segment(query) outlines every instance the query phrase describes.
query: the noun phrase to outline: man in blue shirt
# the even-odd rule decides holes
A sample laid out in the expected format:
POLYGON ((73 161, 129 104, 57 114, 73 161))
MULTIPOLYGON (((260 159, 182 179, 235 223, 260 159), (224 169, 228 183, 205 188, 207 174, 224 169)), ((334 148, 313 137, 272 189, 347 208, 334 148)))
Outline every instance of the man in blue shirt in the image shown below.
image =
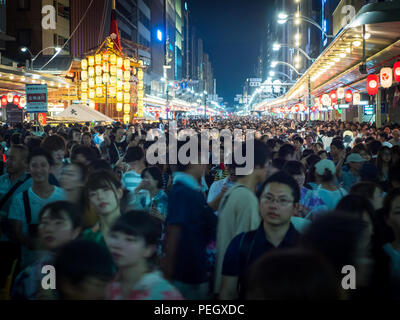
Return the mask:
POLYGON ((11 232, 10 227, 8 223, 9 211, 12 201, 13 196, 18 193, 28 190, 32 185, 32 179, 27 172, 29 151, 27 147, 23 145, 12 145, 7 153, 6 167, 7 173, 0 177, 0 251, 1 255, 0 272, 0 287, 4 286, 6 279, 10 272, 13 261, 18 258, 20 250, 18 244, 10 241, 6 233, 11 232))
POLYGON ((225 300, 233 300, 237 298, 239 294, 238 289, 243 293, 243 282, 246 272, 253 262, 265 253, 272 250, 283 248, 290 248, 296 246, 300 240, 300 235, 291 222, 291 218, 299 208, 300 189, 295 179, 281 171, 270 177, 263 185, 260 190, 259 199, 259 204, 260 214, 263 221, 258 229, 245 233, 240 234, 232 240, 225 254, 222 273, 222 280, 220 294, 219 298, 225 300))
POLYGON ((207 202, 201 190, 201 186, 200 182, 205 170, 206 165, 198 164, 190 164, 184 165, 178 160, 178 171, 173 176, 173 185, 168 197, 168 212, 166 220, 166 224, 164 273, 166 278, 178 289, 185 299, 194 300, 201 300, 209 298, 210 293, 206 251, 208 245, 216 236, 217 217, 207 202))

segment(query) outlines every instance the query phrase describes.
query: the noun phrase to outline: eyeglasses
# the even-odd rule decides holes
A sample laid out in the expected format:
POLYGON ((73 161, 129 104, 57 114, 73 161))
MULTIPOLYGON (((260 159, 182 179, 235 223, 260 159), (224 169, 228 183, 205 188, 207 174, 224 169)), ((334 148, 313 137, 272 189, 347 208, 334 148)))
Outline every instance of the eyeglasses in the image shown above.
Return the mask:
POLYGON ((295 202, 288 199, 283 198, 279 198, 275 199, 274 197, 270 195, 267 195, 263 198, 268 202, 274 202, 280 207, 286 207, 293 203, 295 202))

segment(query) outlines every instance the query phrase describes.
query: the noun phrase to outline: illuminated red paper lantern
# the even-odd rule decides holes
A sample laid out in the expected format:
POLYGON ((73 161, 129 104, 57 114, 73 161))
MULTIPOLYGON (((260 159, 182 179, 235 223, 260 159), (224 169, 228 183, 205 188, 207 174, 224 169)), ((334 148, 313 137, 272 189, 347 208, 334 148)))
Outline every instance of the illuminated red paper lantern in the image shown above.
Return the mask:
POLYGON ((7 97, 6 96, 2 96, 1 99, 1 104, 2 106, 6 106, 8 104, 7 97))
POLYGON ((394 78, 396 82, 400 82, 400 61, 399 61, 395 63, 393 68, 394 74, 394 78))
POLYGON ((351 103, 353 100, 353 94, 351 90, 350 89, 346 91, 345 96, 345 100, 346 102, 351 103))
POLYGON ((295 105, 295 111, 296 113, 299 112, 300 108, 299 105, 295 105))
POLYGON ((14 104, 18 106, 20 102, 20 97, 17 95, 16 94, 13 98, 13 104, 14 104))
POLYGON ((378 76, 374 74, 370 74, 367 78, 367 93, 370 95, 375 95, 378 93, 379 87, 379 80, 378 76))
POLYGON ((330 96, 332 103, 336 104, 338 99, 337 92, 336 90, 332 90, 330 93, 330 96))

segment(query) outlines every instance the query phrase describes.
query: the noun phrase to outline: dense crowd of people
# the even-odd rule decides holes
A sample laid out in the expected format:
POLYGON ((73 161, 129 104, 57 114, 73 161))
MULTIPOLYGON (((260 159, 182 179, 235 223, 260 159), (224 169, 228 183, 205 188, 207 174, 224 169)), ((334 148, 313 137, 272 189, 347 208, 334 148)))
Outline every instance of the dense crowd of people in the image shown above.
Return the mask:
MULTIPOLYGON (((198 118, 126 125, 119 123, 105 126, 72 124, 40 127, 31 124, 5 125, 0 128, 0 256, 0 285, 4 299, 24 300, 71 299, 147 300, 280 299, 400 299, 400 131, 397 125, 377 128, 372 124, 335 121, 329 122, 313 121, 311 125, 293 120, 247 117, 211 120, 198 118), (199 135, 204 129, 241 130, 241 143, 230 151, 225 149, 222 136, 213 134, 209 136, 210 145, 215 142, 221 143, 219 163, 204 164, 184 161, 150 164, 146 154, 157 140, 146 139, 151 129, 167 135, 174 129, 192 129, 192 134, 199 135), (254 168, 249 175, 240 175, 237 170, 245 165, 234 156, 231 162, 226 159, 229 152, 254 159, 254 168), (56 288, 48 289, 43 286, 43 267, 51 265, 56 269, 56 288), (343 286, 344 266, 353 266, 356 273, 354 288, 348 289, 343 286), (250 142, 254 145, 251 156, 245 144, 250 142), (247 134, 253 131, 255 140, 246 140, 247 134)), ((184 141, 177 141, 177 150, 189 154, 184 141)))

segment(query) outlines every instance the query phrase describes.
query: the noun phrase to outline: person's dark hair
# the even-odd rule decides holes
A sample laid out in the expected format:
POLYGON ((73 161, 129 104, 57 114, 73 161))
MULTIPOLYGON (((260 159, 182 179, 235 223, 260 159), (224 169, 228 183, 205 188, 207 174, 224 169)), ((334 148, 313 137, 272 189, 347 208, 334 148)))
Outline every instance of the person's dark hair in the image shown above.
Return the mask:
MULTIPOLYGON (((383 162, 383 154, 385 151, 389 151, 391 155, 392 154, 391 150, 389 147, 385 146, 381 146, 381 147, 378 151, 376 162, 379 175, 380 176, 382 176, 383 172, 382 173, 384 163, 383 162)), ((390 162, 389 165, 388 163, 389 167, 390 167, 390 162)))
POLYGON ((277 159, 273 159, 271 163, 271 166, 277 169, 282 170, 286 162, 286 160, 279 158, 275 158, 277 159))
POLYGON ((91 138, 92 136, 92 134, 90 132, 86 131, 87 132, 83 132, 82 137, 87 136, 91 138))
POLYGON ((299 248, 295 248, 269 252, 261 256, 249 269, 246 279, 246 294, 245 298, 249 300, 335 300, 340 299, 340 292, 334 269, 330 263, 319 253, 299 248))
POLYGON ((299 136, 295 136, 293 139, 294 143, 296 141, 300 143, 302 146, 304 143, 304 139, 303 138, 299 136))
MULTIPOLYGON (((254 168, 261 168, 265 166, 267 161, 271 160, 271 154, 270 150, 264 142, 258 140, 254 140, 254 152, 249 156, 254 156, 254 168)), ((241 146, 233 151, 234 155, 232 161, 233 168, 243 168, 246 166, 246 162, 242 163, 238 163, 237 160, 238 157, 234 154, 240 154, 241 157, 248 158, 246 144, 247 142, 243 142, 241 146)))
POLYGON ((163 183, 161 170, 157 167, 153 166, 154 167, 149 167, 143 170, 141 176, 142 180, 144 177, 145 173, 147 173, 151 175, 153 179, 155 179, 157 182, 157 188, 162 188, 162 185, 163 183))
POLYGON ((125 159, 126 162, 128 163, 142 160, 145 156, 145 154, 142 148, 138 146, 134 146, 136 147, 129 147, 126 152, 125 159))
POLYGON ((293 145, 289 144, 285 144, 281 146, 278 152, 278 157, 283 159, 287 157, 286 156, 295 154, 296 150, 296 149, 293 145))
POLYGON ((314 152, 312 149, 305 149, 302 154, 301 159, 305 158, 315 153, 314 152))
POLYGON ((120 179, 112 172, 107 170, 103 170, 101 171, 96 171, 89 175, 88 180, 86 184, 86 187, 87 191, 94 191, 100 189, 110 189, 115 191, 118 189, 122 188, 122 185, 120 179))
POLYGON ((292 176, 295 175, 306 174, 306 169, 303 164, 299 161, 287 161, 283 167, 283 171, 292 176))
POLYGON ((74 129, 71 129, 68 135, 68 140, 72 140, 73 138, 73 133, 75 132, 79 132, 77 133, 81 134, 81 131, 78 129, 76 128, 72 128, 74 129))
POLYGON ((373 164, 369 162, 364 162, 359 172, 361 182, 362 181, 376 183, 380 182, 379 181, 379 176, 377 167, 373 164))
POLYGON ((29 150, 26 145, 20 144, 15 144, 10 147, 11 148, 17 150, 19 155, 20 155, 21 159, 27 162, 28 162, 29 154, 29 150))
POLYGON ((306 165, 309 169, 310 168, 315 165, 315 164, 321 160, 321 158, 317 155, 313 154, 313 155, 308 156, 306 160, 306 165))
POLYGON ((111 254, 107 248, 90 240, 74 240, 61 247, 55 260, 54 266, 57 271, 56 274, 56 283, 59 284, 57 288, 62 299, 63 295, 62 285, 65 281, 74 285, 78 285, 84 282, 89 277, 95 277, 109 281, 114 277, 114 263, 111 254))
POLYGON ((362 143, 359 143, 355 145, 352 150, 353 153, 359 153, 360 151, 364 151, 368 153, 369 153, 369 151, 367 147, 362 143))
POLYGON ((22 138, 22 137, 21 133, 17 132, 15 133, 13 133, 10 140, 11 144, 19 144, 23 143, 22 138))
POLYGON ((331 143, 330 147, 334 146, 335 147, 340 150, 344 150, 345 148, 343 142, 341 138, 334 138, 331 143))
POLYGON ((269 139, 266 141, 266 145, 272 150, 274 149, 277 143, 277 140, 275 139, 269 139))
POLYGON ((400 163, 399 163, 392 165, 389 169, 389 175, 388 173, 389 179, 389 181, 393 188, 393 183, 395 182, 400 184, 400 173, 399 166, 400 168, 400 163))
MULTIPOLYGON (((132 236, 141 237, 144 239, 147 246, 152 245, 156 246, 160 240, 162 229, 161 223, 155 218, 145 212, 139 211, 129 211, 116 220, 116 221, 112 227, 111 226, 110 232, 120 232, 132 236)), ((155 249, 154 255, 148 260, 150 261, 155 258, 156 254, 157 254, 155 249)))
POLYGON ((368 199, 372 199, 377 188, 383 189, 376 183, 367 181, 363 181, 353 185, 350 190, 349 194, 359 195, 364 197, 368 199))
POLYGON ((41 147, 50 153, 54 151, 63 150, 64 152, 66 146, 64 138, 56 134, 55 135, 49 136, 45 138, 44 139, 41 143, 41 147))
POLYGON ((80 154, 86 159, 90 162, 91 162, 97 159, 96 153, 95 153, 91 147, 82 145, 77 145, 72 149, 71 156, 71 162, 74 162, 77 156, 80 154))
POLYGON ((325 169, 325 171, 323 175, 320 175, 316 172, 314 173, 320 177, 321 182, 329 182, 333 181, 335 176, 332 173, 332 172, 327 169, 325 169))
POLYGON ((65 156, 66 158, 70 158, 72 152, 70 152, 70 149, 75 147, 79 145, 79 143, 75 141, 71 140, 72 141, 68 141, 66 147, 66 152, 65 156))
POLYGON ((367 147, 369 151, 372 155, 377 155, 379 150, 382 146, 382 143, 380 141, 373 139, 375 140, 373 140, 367 144, 367 147))
POLYGON ((327 154, 329 153, 325 150, 320 150, 317 154, 318 158, 319 157, 323 154, 329 155, 327 154))
POLYGON ((373 221, 374 209, 372 204, 367 197, 357 194, 349 194, 341 199, 338 203, 336 207, 336 211, 345 212, 349 214, 353 215, 361 219, 365 211, 370 217, 373 221))
POLYGON ((31 153, 34 149, 39 148, 41 143, 41 139, 39 137, 33 136, 29 140, 26 145, 31 153))
POLYGON ((96 128, 98 129, 97 130, 100 135, 103 134, 104 134, 105 130, 106 129, 102 126, 100 126, 96 128))
POLYGON ((298 203, 300 199, 300 189, 298 184, 296 180, 285 172, 284 171, 280 171, 274 174, 265 181, 260 188, 257 193, 257 197, 260 198, 266 187, 268 185, 272 183, 277 183, 286 185, 291 189, 293 198, 294 198, 294 203, 298 203))
POLYGON ((348 265, 356 265, 359 247, 363 232, 365 228, 365 223, 356 217, 345 213, 329 212, 328 213, 319 215, 314 219, 312 224, 303 236, 302 246, 316 250, 325 256, 333 266, 339 280, 342 276, 341 271, 343 266, 348 265))
POLYGON ((381 132, 377 135, 380 137, 382 137, 386 142, 388 140, 388 136, 385 132, 381 132))
POLYGON ((42 208, 39 214, 39 223, 41 222, 44 212, 49 211, 50 219, 64 219, 63 211, 67 214, 73 225, 74 230, 75 229, 81 226, 82 220, 82 215, 83 215, 81 207, 75 204, 68 201, 57 201, 48 204, 42 208))
POLYGON ((386 218, 390 217, 389 216, 392 204, 392 203, 396 198, 400 196, 400 188, 397 188, 390 190, 384 200, 383 207, 383 213, 385 217, 386 218))
POLYGON ((96 159, 98 160, 91 161, 88 167, 88 169, 90 172, 101 171, 105 171, 103 170, 109 171, 113 171, 111 166, 109 162, 103 159, 96 159))
POLYGON ((45 157, 50 166, 53 166, 54 162, 53 158, 52 157, 49 152, 48 152, 42 148, 39 148, 41 147, 35 149, 31 152, 30 152, 28 160, 28 163, 30 163, 34 157, 41 156, 45 157))

